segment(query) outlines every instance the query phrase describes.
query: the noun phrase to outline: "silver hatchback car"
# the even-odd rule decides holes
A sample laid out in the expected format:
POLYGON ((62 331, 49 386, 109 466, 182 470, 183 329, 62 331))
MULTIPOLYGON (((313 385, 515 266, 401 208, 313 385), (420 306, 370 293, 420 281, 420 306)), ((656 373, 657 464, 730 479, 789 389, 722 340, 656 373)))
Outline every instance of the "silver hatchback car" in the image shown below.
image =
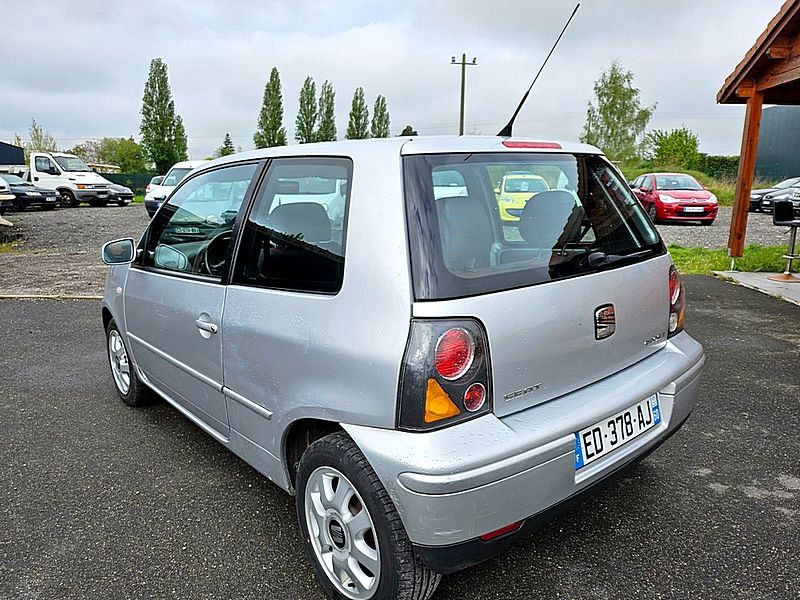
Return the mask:
POLYGON ((472 565, 504 549, 518 535, 546 521, 655 449, 684 423, 694 407, 704 361, 703 348, 683 330, 685 292, 659 234, 617 171, 594 146, 493 137, 396 138, 302 145, 253 151, 209 162, 186 177, 155 216, 141 239, 110 242, 101 251, 110 268, 102 309, 111 373, 121 400, 137 407, 157 394, 295 498, 300 530, 321 587, 333 598, 429 598, 442 575, 472 565), (508 199, 499 184, 509 172, 533 174, 547 182, 529 194, 516 222, 502 219, 504 201, 520 204, 519 193, 508 199))

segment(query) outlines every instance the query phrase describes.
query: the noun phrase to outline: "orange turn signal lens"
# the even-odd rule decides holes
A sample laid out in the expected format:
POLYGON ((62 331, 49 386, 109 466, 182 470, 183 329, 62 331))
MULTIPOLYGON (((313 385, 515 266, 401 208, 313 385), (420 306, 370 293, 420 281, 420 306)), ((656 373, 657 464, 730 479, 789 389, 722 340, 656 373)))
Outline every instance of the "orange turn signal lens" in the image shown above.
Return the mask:
POLYGON ((427 382, 424 419, 425 423, 430 423, 458 415, 461 412, 441 386, 435 379, 429 378, 427 382))

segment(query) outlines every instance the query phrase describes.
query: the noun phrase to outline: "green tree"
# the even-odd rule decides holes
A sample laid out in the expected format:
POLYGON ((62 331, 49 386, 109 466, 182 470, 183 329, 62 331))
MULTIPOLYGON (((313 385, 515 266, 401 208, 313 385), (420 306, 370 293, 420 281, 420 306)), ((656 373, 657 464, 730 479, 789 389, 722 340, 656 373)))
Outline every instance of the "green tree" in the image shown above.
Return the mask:
POLYGON ((142 118, 140 129, 142 144, 148 157, 155 165, 158 172, 164 173, 176 162, 187 158, 187 138, 181 117, 176 114, 168 79, 167 65, 158 57, 151 61, 148 79, 145 86, 141 111, 142 118))
MULTIPOLYGON (((45 130, 37 123, 35 119, 32 119, 28 134, 29 138, 28 142, 21 145, 26 150, 26 158, 32 152, 54 152, 58 151, 57 143, 53 135, 49 130, 45 130)), ((15 140, 20 139, 16 135, 15 140)))
POLYGON ((321 85, 320 92, 318 110, 318 128, 316 134, 316 141, 335 141, 337 136, 335 117, 335 94, 332 84, 327 80, 321 85))
POLYGON ((118 165, 123 173, 142 173, 148 171, 146 150, 131 137, 127 138, 114 138, 106 137, 99 141, 98 148, 98 157, 100 163, 118 165))
POLYGON ((406 125, 398 137, 417 136, 418 132, 410 125, 406 125))
POLYGON ((596 105, 589 101, 586 120, 580 141, 600 147, 610 159, 624 162, 636 158, 640 151, 640 141, 656 107, 642 107, 639 98, 639 89, 633 87, 633 73, 623 67, 614 60, 608 70, 604 71, 594 85, 596 105))
POLYGON ((76 145, 65 152, 73 154, 79 157, 87 163, 101 163, 105 161, 101 158, 101 142, 96 140, 87 140, 84 142, 76 145))
POLYGON ((253 137, 256 148, 273 147, 287 145, 286 131, 283 125, 283 109, 281 84, 278 69, 273 67, 268 81, 265 87, 262 105, 258 120, 257 130, 253 137))
POLYGON ((346 133, 346 139, 364 139, 368 138, 370 134, 369 129, 369 111, 364 96, 364 91, 362 87, 357 87, 354 94, 349 115, 349 120, 346 133))
POLYGON ((226 133, 224 137, 223 144, 215 152, 214 157, 220 157, 232 155, 237 151, 232 141, 232 139, 229 133, 226 133))
POLYGON ((316 86, 314 81, 311 77, 307 77, 304 82, 299 95, 299 108, 296 120, 296 127, 295 138, 298 143, 309 143, 315 141, 316 137, 316 127, 318 115, 316 93, 316 86))
POLYGON ((371 125, 371 136, 374 138, 385 138, 390 136, 390 117, 386 99, 383 95, 378 95, 374 103, 373 114, 371 125))
POLYGON ((698 167, 701 159, 699 151, 699 137, 685 126, 671 131, 655 130, 646 135, 645 142, 648 152, 656 167, 677 167, 687 169, 694 169, 698 167))

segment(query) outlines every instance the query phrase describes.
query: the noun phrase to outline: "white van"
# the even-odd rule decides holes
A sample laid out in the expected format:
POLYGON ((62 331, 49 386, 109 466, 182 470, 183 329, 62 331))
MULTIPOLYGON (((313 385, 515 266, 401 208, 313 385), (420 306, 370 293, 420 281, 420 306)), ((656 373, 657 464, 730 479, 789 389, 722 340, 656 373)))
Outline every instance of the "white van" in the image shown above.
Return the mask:
POLYGON ((56 190, 61 197, 62 205, 77 207, 81 202, 86 202, 93 206, 104 206, 108 204, 110 182, 95 172, 80 158, 74 154, 33 152, 30 156, 28 170, 23 178, 39 187, 56 190))

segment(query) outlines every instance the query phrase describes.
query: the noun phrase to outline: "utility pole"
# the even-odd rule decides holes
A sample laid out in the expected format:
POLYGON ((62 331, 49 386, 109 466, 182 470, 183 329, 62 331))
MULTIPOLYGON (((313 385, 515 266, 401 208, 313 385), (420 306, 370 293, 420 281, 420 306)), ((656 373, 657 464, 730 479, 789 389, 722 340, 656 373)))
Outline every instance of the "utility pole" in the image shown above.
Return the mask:
POLYGON ((466 55, 464 52, 460 62, 457 62, 455 55, 451 58, 451 64, 461 66, 461 86, 460 109, 460 116, 459 135, 463 135, 464 133, 465 98, 465 84, 466 66, 477 66, 476 58, 473 57, 472 61, 468 63, 466 59, 466 55))

